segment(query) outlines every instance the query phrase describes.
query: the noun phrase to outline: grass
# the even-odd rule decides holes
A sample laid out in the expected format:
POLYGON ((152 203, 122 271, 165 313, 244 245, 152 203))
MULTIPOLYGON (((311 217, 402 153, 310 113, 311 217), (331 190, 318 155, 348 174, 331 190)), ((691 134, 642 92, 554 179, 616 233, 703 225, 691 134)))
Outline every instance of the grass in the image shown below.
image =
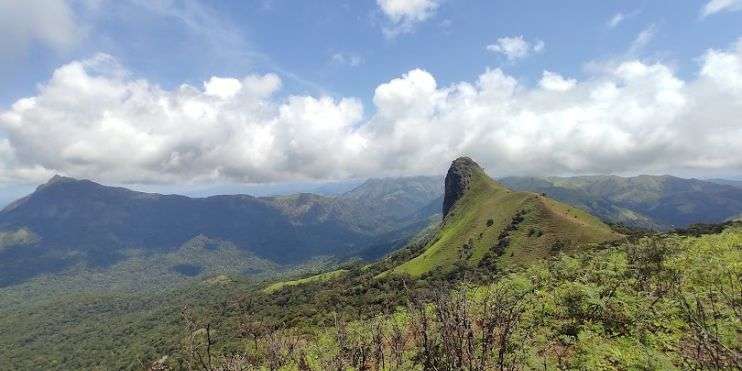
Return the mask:
POLYGON ((311 283, 324 282, 338 277, 348 272, 344 269, 340 269, 315 275, 299 279, 287 281, 280 281, 272 284, 264 288, 262 292, 268 293, 272 293, 282 289, 282 288, 287 287, 296 286, 304 284, 311 283))
POLYGON ((446 218, 438 235, 421 254, 389 271, 390 273, 405 274, 417 277, 436 269, 449 269, 459 260, 463 260, 470 264, 477 264, 498 243, 500 235, 506 230, 517 213, 522 212, 523 220, 516 229, 509 233, 510 242, 497 263, 501 266, 528 263, 553 253, 552 246, 559 241, 565 250, 573 250, 582 244, 612 240, 620 236, 599 220, 581 209, 567 205, 537 194, 528 192, 514 192, 489 178, 483 171, 477 171, 472 178, 469 189, 446 218))

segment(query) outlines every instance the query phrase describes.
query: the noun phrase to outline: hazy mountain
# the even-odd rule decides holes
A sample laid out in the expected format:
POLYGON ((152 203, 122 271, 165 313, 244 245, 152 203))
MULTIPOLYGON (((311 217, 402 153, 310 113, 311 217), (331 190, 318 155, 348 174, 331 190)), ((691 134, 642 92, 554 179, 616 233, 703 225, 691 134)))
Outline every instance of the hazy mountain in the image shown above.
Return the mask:
POLYGON ((370 180, 338 198, 304 194, 276 197, 256 197, 245 195, 216 196, 201 198, 136 192, 124 188, 104 186, 91 181, 56 176, 30 195, 10 204, 0 212, 0 285, 16 282, 44 273, 60 271, 77 264, 103 268, 127 259, 127 249, 141 249, 154 253, 169 253, 198 236, 228 243, 261 259, 281 264, 297 264, 317 257, 350 256, 372 246, 384 252, 416 232, 417 225, 428 222, 429 212, 419 212, 438 196, 433 179, 423 178, 370 180))
POLYGON ((636 226, 665 229, 676 227, 683 227, 695 223, 715 223, 722 222, 742 213, 742 189, 727 185, 693 179, 686 179, 669 176, 654 176, 642 175, 634 177, 603 176, 559 177, 536 178, 532 177, 512 177, 500 179, 502 183, 514 189, 542 193, 561 201, 581 207, 605 220, 636 226))
POLYGON ((738 188, 742 188, 742 180, 737 180, 723 179, 716 178, 712 179, 708 179, 705 181, 718 184, 725 185, 733 186, 738 188))

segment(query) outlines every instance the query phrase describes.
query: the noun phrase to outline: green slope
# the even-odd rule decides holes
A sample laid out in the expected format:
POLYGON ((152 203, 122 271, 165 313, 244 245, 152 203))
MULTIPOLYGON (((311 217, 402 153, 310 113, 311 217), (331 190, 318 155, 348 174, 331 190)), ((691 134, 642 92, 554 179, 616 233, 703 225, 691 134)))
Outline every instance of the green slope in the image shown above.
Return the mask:
POLYGON ((489 178, 476 164, 472 170, 467 189, 445 218, 438 235, 420 255, 392 269, 391 273, 406 274, 417 277, 436 269, 448 270, 459 260, 470 264, 478 264, 484 259, 494 258, 501 267, 513 264, 523 264, 562 251, 574 250, 580 245, 607 241, 621 237, 601 221, 582 210, 535 193, 525 192, 514 192, 489 178))
POLYGON ((314 275, 304 278, 294 280, 286 281, 281 281, 271 284, 263 289, 263 292, 268 293, 272 293, 277 291, 285 287, 296 286, 309 283, 324 282, 338 277, 348 272, 346 271, 348 270, 341 269, 332 271, 314 275))

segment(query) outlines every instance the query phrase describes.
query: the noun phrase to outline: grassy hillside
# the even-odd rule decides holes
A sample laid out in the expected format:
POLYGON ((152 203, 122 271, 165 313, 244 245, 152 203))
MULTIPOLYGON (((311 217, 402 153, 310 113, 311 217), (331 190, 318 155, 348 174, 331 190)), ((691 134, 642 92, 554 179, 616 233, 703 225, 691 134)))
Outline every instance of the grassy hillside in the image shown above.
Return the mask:
POLYGON ((583 250, 572 256, 564 254, 515 269, 490 282, 471 282, 449 289, 444 282, 414 280, 400 286, 393 281, 363 281, 356 272, 317 284, 301 287, 286 287, 266 300, 251 300, 254 305, 247 308, 256 324, 274 320, 293 323, 295 327, 253 331, 254 337, 244 341, 244 350, 238 355, 231 354, 217 362, 237 364, 245 368, 273 367, 289 370, 355 369, 408 370, 441 369, 553 369, 610 370, 739 369, 741 362, 739 309, 742 271, 742 229, 736 224, 719 233, 692 237, 674 234, 648 236, 616 244, 606 244, 583 250), (406 305, 397 305, 396 310, 373 313, 378 295, 389 294, 406 297, 406 305), (291 307, 280 310, 277 304, 291 302, 291 307), (325 326, 313 326, 317 317, 325 326), (362 307, 353 298, 364 299, 362 307))
POLYGON ((284 281, 280 281, 272 284, 264 288, 263 291, 267 293, 272 293, 286 287, 294 286, 312 283, 319 283, 331 280, 348 272, 344 269, 337 270, 323 273, 309 276, 304 278, 292 280, 284 281))
POLYGON ((708 180, 686 179, 670 176, 657 176, 643 175, 632 177, 600 176, 554 177, 539 178, 533 177, 511 177, 500 180, 512 189, 542 193, 561 201, 584 208, 604 220, 631 226, 664 230, 685 227, 694 223, 722 223, 738 215, 742 209, 742 189, 730 182, 708 180))
POLYGON ((582 210, 534 193, 512 191, 489 178, 478 166, 473 172, 468 189, 446 217, 436 238, 420 255, 393 269, 392 273, 409 275, 417 277, 437 269, 448 270, 461 261, 473 266, 487 259, 497 259, 499 267, 530 262, 562 250, 570 251, 583 244, 610 240, 620 237, 599 220, 582 210))
POLYGON ((486 363, 485 369, 499 369, 500 357, 506 369, 516 365, 552 369, 733 369, 741 351, 738 339, 741 328, 738 316, 740 297, 742 229, 738 224, 719 233, 691 237, 680 235, 654 235, 617 244, 605 244, 579 251, 574 255, 563 254, 481 280, 459 281, 445 277, 417 279, 393 275, 379 279, 372 278, 396 261, 394 256, 371 266, 346 267, 347 272, 300 285, 284 285, 271 293, 237 280, 209 279, 178 290, 142 293, 77 294, 0 307, 0 358, 8 369, 142 369, 154 364, 161 369, 184 369, 197 364, 196 357, 206 357, 205 329, 208 324, 212 342, 210 368, 307 370, 338 369, 425 369, 426 365, 451 370, 460 361, 486 363), (493 340, 485 336, 488 322, 497 333, 509 326, 508 336, 493 340), (458 330, 473 333, 470 344, 456 342, 458 330), (427 321, 427 343, 423 343, 421 322, 427 321))

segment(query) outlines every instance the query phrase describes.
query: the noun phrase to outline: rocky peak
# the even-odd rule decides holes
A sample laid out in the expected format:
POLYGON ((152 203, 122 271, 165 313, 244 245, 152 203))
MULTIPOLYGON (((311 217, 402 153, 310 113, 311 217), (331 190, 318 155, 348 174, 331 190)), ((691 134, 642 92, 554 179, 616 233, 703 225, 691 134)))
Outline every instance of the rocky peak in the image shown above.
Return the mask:
POLYGON ((453 161, 447 173, 445 180, 445 189, 442 213, 444 217, 448 214, 455 204, 465 193, 469 188, 471 180, 475 173, 482 171, 481 167, 469 157, 460 157, 453 161))
POLYGON ((62 176, 57 174, 50 178, 46 183, 39 186, 38 189, 41 189, 49 187, 55 185, 55 184, 68 183, 77 181, 78 180, 70 177, 68 177, 62 176))

